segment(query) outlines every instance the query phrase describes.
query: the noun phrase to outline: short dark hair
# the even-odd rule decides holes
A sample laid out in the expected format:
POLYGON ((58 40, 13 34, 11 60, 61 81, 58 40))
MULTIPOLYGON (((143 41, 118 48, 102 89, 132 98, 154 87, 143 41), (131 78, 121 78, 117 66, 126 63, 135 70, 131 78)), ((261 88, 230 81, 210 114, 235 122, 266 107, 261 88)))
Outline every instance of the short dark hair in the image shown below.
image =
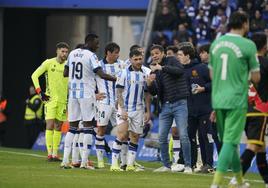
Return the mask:
POLYGON ((135 44, 131 46, 129 50, 130 51, 136 50, 142 47, 136 44, 135 44))
POLYGON ((183 42, 181 43, 180 43, 178 47, 178 51, 182 51, 184 55, 189 55, 191 60, 192 59, 195 57, 195 50, 193 44, 189 42, 183 42))
POLYGON ((84 47, 84 44, 80 43, 76 45, 75 49, 82 48, 84 47))
POLYGON ((254 42, 256 46, 258 51, 262 49, 266 44, 267 46, 267 37, 265 33, 263 32, 255 32, 257 33, 253 33, 251 38, 253 42, 254 42))
POLYGON ((120 48, 119 45, 113 42, 108 43, 105 47, 105 54, 106 56, 108 51, 112 53, 113 52, 116 50, 119 50, 120 52, 120 48))
POLYGON ((62 48, 66 48, 69 49, 70 48, 68 44, 65 42, 60 42, 56 44, 56 48, 58 49, 62 48))
POLYGON ((129 56, 129 58, 132 58, 134 56, 142 56, 142 52, 137 50, 138 49, 130 51, 129 56))
POLYGON ((228 25, 228 29, 241 29, 244 23, 248 22, 249 20, 248 21, 248 16, 245 12, 241 12, 237 11, 233 13, 232 13, 230 17, 228 25))
POLYGON ((150 52, 155 49, 158 49, 162 52, 164 52, 164 48, 160 45, 154 45, 150 48, 150 52))
POLYGON ((95 39, 99 37, 95 34, 91 33, 90 33, 86 35, 88 36, 85 37, 85 43, 91 42, 95 39))
POLYGON ((198 52, 198 53, 205 52, 209 53, 209 51, 211 44, 209 43, 205 44, 204 44, 200 46, 199 45, 198 52))
POLYGON ((176 46, 172 45, 170 47, 169 45, 166 49, 166 51, 170 50, 174 52, 172 53, 177 53, 178 52, 178 48, 176 46))

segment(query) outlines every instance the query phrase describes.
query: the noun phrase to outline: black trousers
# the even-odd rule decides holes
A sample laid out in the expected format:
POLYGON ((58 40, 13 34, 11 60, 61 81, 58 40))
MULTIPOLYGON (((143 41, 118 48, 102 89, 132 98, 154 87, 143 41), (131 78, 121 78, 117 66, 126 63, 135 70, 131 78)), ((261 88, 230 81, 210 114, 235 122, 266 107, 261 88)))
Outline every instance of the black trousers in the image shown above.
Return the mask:
POLYGON ((44 125, 42 120, 38 119, 33 119, 35 120, 24 120, 24 124, 26 128, 27 142, 27 146, 28 148, 32 148, 32 147, 36 140, 40 132, 44 130, 44 125))

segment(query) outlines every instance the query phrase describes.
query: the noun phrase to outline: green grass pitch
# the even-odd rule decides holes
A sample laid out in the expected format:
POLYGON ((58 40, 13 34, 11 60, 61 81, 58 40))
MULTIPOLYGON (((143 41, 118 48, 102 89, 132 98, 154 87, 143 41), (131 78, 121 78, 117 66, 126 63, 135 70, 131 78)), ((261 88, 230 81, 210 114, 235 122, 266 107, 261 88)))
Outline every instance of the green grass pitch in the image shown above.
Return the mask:
MULTIPOLYGON (((99 169, 93 170, 71 169, 66 170, 60 168, 60 162, 46 162, 46 153, 38 151, 27 150, 23 149, 0 148, 0 188, 81 188, 85 187, 90 188, 181 188, 209 188, 212 180, 212 175, 206 175, 196 174, 188 175, 181 173, 153 173, 152 170, 162 165, 158 162, 139 162, 147 168, 144 172, 109 172, 109 167, 107 164, 105 169, 97 170, 99 169)), ((264 187, 261 178, 256 174, 248 174, 246 178, 253 188, 260 188, 264 187)), ((225 185, 227 185, 230 179, 231 173, 225 177, 225 185)), ((92 157, 92 161, 96 161, 96 157, 92 157)))

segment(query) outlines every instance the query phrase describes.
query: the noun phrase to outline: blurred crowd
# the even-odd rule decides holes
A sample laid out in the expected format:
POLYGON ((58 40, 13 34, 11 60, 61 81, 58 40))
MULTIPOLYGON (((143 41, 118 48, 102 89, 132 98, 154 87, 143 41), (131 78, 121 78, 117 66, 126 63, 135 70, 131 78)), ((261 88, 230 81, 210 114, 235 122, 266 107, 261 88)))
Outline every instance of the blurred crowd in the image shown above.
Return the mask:
POLYGON ((164 47, 171 45, 177 45, 182 42, 192 42, 195 46, 199 46, 205 43, 207 43, 220 36, 226 33, 228 29, 227 27, 228 19, 233 11, 244 11, 249 15, 250 21, 250 28, 249 37, 253 32, 264 31, 268 34, 268 0, 161 0, 157 8, 153 32, 152 44, 158 44, 164 47))

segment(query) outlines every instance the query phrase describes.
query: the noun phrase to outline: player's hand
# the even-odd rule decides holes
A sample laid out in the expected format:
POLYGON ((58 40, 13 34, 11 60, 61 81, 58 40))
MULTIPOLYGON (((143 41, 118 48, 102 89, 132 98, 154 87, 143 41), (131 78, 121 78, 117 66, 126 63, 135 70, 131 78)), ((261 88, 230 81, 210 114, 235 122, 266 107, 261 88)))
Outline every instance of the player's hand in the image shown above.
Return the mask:
POLYGON ((148 112, 147 111, 144 115, 144 124, 147 124, 150 120, 151 116, 150 118, 150 113, 148 112))
POLYGON ((51 96, 46 95, 44 92, 40 92, 39 94, 42 101, 49 101, 50 97, 51 96))
POLYGON ((106 97, 105 93, 97 93, 96 96, 96 100, 102 100, 106 98, 106 97))
POLYGON ((214 111, 212 111, 210 115, 210 118, 209 118, 211 122, 216 122, 216 112, 214 111))
POLYGON ((147 77, 146 81, 148 86, 149 86, 153 83, 152 82, 156 80, 156 74, 151 74, 147 77))

